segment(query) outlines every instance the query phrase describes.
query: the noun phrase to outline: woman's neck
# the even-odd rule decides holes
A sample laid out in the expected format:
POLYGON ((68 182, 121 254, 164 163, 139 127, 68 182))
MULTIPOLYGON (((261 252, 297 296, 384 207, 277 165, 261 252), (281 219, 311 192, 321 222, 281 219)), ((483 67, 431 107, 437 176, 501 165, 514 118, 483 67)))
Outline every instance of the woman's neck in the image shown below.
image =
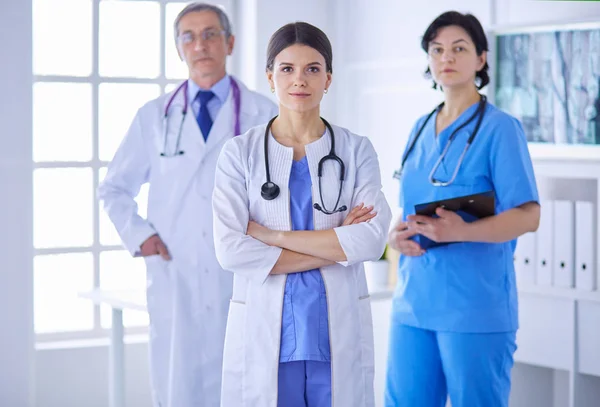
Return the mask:
POLYGON ((445 100, 444 105, 439 114, 446 120, 451 122, 455 120, 466 110, 475 103, 479 102, 481 97, 477 90, 474 86, 469 86, 469 89, 445 89, 445 100))
POLYGON ((306 145, 320 138, 325 133, 325 125, 320 117, 320 112, 318 107, 312 110, 304 112, 298 112, 290 110, 280 105, 279 115, 273 124, 271 130, 275 138, 284 145, 306 145))

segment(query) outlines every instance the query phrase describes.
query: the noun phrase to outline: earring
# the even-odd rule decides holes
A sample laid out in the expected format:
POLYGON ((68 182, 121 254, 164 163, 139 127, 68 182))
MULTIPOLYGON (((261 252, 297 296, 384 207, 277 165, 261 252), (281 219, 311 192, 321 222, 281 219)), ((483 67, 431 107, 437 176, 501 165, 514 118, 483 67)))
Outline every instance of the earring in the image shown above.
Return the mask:
POLYGON ((273 88, 271 88, 271 92, 274 93, 275 93, 275 89, 273 88))
POLYGON ((328 89, 324 89, 324 93, 327 94, 328 93, 328 89))

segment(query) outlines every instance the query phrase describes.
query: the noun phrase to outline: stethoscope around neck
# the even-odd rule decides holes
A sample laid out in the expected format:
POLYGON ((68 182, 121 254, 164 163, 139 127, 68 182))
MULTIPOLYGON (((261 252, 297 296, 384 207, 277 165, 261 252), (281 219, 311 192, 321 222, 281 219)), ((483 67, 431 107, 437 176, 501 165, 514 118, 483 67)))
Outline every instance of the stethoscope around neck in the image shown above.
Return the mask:
MULTIPOLYGON (((480 95, 481 97, 477 109, 470 118, 452 132, 443 150, 429 174, 429 182, 434 186, 450 186, 455 180, 466 153, 474 140, 476 135, 480 128, 485 111, 487 100, 486 95, 480 95), (456 134, 475 119, 477 117, 477 122, 474 130, 468 139, 458 161, 454 171, 451 177, 448 181, 442 181, 435 178, 435 174, 446 156, 456 134)), ((401 179, 404 166, 417 141, 431 117, 442 109, 444 102, 443 102, 431 112, 420 127, 403 157, 400 169, 394 172, 393 178, 400 180, 401 179)))
MULTIPOLYGON (((345 166, 343 161, 335 152, 335 138, 333 130, 331 126, 325 119, 321 119, 330 133, 331 145, 329 153, 320 159, 318 164, 319 194, 321 203, 314 203, 313 206, 316 210, 320 211, 327 215, 331 215, 340 212, 346 211, 347 207, 343 205, 338 208, 341 197, 343 184, 345 173, 345 166), (329 160, 332 160, 338 163, 340 167, 339 179, 340 183, 337 199, 333 210, 328 210, 325 206, 322 193, 322 176, 324 163, 329 160)), ((261 194, 262 198, 268 201, 273 200, 278 197, 280 193, 280 189, 278 185, 271 181, 269 165, 268 144, 268 140, 272 124, 278 116, 274 116, 268 123, 265 130, 264 141, 265 168, 267 181, 261 186, 261 194)))
MULTIPOLYGON (((160 157, 169 158, 185 154, 184 151, 179 148, 183 126, 188 110, 188 106, 189 102, 188 97, 188 79, 178 86, 169 99, 165 107, 163 119, 163 150, 160 154, 160 157), (167 152, 168 142, 168 130, 169 110, 175 98, 180 92, 183 92, 183 97, 182 116, 178 130, 176 142, 174 150, 171 152, 167 152)), ((241 131, 240 117, 241 103, 240 88, 236 81, 230 77, 230 81, 233 94, 235 121, 234 136, 240 135, 241 131)))

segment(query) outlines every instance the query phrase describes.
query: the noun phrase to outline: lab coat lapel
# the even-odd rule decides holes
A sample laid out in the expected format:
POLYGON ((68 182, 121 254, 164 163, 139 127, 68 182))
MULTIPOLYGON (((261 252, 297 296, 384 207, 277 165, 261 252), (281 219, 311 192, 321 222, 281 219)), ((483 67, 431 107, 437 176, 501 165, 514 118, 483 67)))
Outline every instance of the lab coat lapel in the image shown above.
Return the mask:
MULTIPOLYGON (((168 164, 177 166, 178 187, 174 191, 174 196, 180 196, 185 189, 198 168, 198 163, 202 161, 202 157, 206 154, 206 147, 200 130, 193 111, 190 104, 182 124, 181 124, 183 103, 183 95, 181 91, 174 100, 169 110, 168 131, 168 140, 167 151, 173 153, 176 149, 176 142, 180 124, 182 127, 181 138, 179 144, 179 150, 184 151, 183 155, 166 158, 161 158, 161 160, 172 160, 173 162, 168 164)), ((164 139, 159 141, 163 143, 164 139)), ((163 147, 161 144, 161 152, 163 147)))
MULTIPOLYGON (((187 109, 187 113, 183 121, 180 144, 181 149, 186 153, 183 154, 196 158, 202 155, 205 149, 205 143, 196 119, 196 118, 190 102, 187 109)), ((184 90, 181 90, 174 100, 169 110, 169 143, 173 143, 173 149, 181 121, 181 116, 183 108, 184 99, 183 94, 184 90)))
MULTIPOLYGON (((260 114, 258 105, 254 95, 251 92, 241 81, 236 78, 234 78, 240 90, 240 97, 241 101, 240 110, 240 128, 241 134, 245 133, 251 126, 247 125, 250 123, 253 125, 264 124, 262 123, 257 123, 256 119, 260 114)), ((232 116, 232 128, 233 130, 235 117, 232 116)), ((270 117, 263 122, 266 123, 272 118, 270 117)))
POLYGON ((183 128, 183 134, 182 138, 185 138, 190 148, 193 152, 192 154, 196 157, 202 156, 205 152, 205 143, 193 110, 190 103, 188 107, 188 112, 185 118, 183 128))
MULTIPOLYGON (((207 153, 216 147, 221 146, 224 140, 238 135, 234 134, 236 121, 234 104, 233 89, 231 89, 228 96, 227 100, 221 108, 212 128, 207 141, 207 153)), ((255 122, 254 118, 258 115, 259 111, 254 97, 240 80, 233 78, 240 90, 240 130, 241 134, 247 131, 249 126, 246 124, 255 122)))
POLYGON ((222 145, 223 139, 228 139, 233 137, 235 118, 233 104, 233 98, 231 90, 225 102, 221 107, 214 121, 205 145, 205 154, 207 154, 216 147, 222 145))

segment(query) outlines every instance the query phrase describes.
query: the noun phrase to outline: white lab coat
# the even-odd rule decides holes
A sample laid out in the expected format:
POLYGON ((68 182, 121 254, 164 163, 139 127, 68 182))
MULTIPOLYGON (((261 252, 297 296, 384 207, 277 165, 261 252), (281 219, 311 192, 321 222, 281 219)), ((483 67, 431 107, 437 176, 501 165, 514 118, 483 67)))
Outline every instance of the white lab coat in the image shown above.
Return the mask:
MULTIPOLYGON (((232 274, 222 270, 215 256, 212 229, 212 212, 211 201, 216 161, 225 142, 233 137, 235 120, 232 91, 213 123, 207 142, 203 138, 191 107, 184 121, 180 148, 186 153, 172 158, 159 157, 163 147, 163 113, 170 94, 166 94, 144 105, 139 111, 108 169, 106 177, 99 187, 99 197, 127 249, 135 255, 148 237, 158 232, 173 257, 169 263, 158 256, 146 257, 147 273, 147 303, 150 320, 150 366, 154 405, 164 407, 213 407, 219 405, 221 381, 222 352, 228 308, 232 287, 232 274), (134 198, 145 182, 149 182, 148 213, 147 220, 139 216, 134 198)), ((276 114, 276 106, 267 98, 248 89, 239 81, 241 99, 241 133, 254 126, 266 122, 276 114)), ((182 115, 183 92, 179 92, 171 107, 169 119, 168 152, 174 151, 176 138, 182 115)))
MULTIPOLYGON (((291 230, 289 182, 294 149, 279 144, 271 135, 269 141, 269 161, 271 178, 281 189, 280 196, 271 201, 264 200, 259 193, 266 179, 264 157, 264 133, 266 125, 262 125, 227 143, 223 149, 217 165, 215 187, 213 197, 215 247, 218 259, 224 269, 234 272, 234 285, 226 332, 221 407, 276 407, 278 396, 278 372, 282 309, 286 275, 269 275, 281 252, 280 248, 268 246, 246 234, 248 219, 275 230, 291 230)), ((313 211, 315 230, 334 229, 348 261, 321 268, 327 293, 332 371, 332 407, 369 407, 374 405, 374 358, 372 322, 370 302, 362 261, 379 259, 384 249, 392 213, 381 190, 380 171, 377 156, 370 141, 334 125, 336 153, 345 162, 346 172, 340 205, 346 205, 349 209, 362 202, 373 206, 378 215, 368 223, 340 227, 348 212, 326 215, 317 210, 313 211)), ((313 202, 320 202, 317 171, 319 160, 329 152, 330 138, 328 134, 305 147, 312 181, 313 202)), ((339 166, 328 161, 322 178, 324 203, 328 209, 332 209, 339 189, 339 166)))

